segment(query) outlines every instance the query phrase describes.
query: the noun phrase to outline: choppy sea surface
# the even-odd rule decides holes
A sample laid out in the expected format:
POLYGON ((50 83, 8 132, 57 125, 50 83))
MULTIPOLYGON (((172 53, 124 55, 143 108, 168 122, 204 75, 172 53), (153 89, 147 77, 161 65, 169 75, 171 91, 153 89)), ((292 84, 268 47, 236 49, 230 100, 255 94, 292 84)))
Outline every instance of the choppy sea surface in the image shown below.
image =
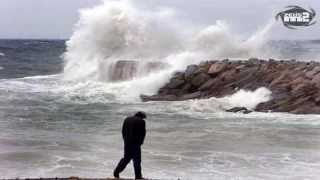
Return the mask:
MULTIPOLYGON (((65 50, 65 40, 0 40, 0 178, 47 177, 66 177, 71 176, 94 177, 110 177, 115 166, 123 154, 122 150, 123 146, 120 132, 123 119, 139 110, 143 110, 148 114, 147 125, 147 136, 143 149, 143 173, 145 177, 160 179, 237 179, 252 180, 261 179, 280 180, 287 179, 298 180, 305 179, 316 180, 320 178, 320 115, 295 115, 275 113, 254 113, 247 115, 227 113, 221 110, 211 103, 201 101, 167 102, 154 102, 144 103, 137 101, 125 101, 121 98, 117 98, 117 93, 122 92, 112 88, 114 84, 99 82, 73 82, 63 80, 62 76, 64 63, 61 56, 65 50)), ((278 41, 270 43, 275 49, 281 51, 283 58, 302 57, 306 60, 317 60, 314 52, 318 52, 320 48, 319 41, 278 41)), ((131 163, 124 173, 123 177, 133 177, 133 169, 131 163)))

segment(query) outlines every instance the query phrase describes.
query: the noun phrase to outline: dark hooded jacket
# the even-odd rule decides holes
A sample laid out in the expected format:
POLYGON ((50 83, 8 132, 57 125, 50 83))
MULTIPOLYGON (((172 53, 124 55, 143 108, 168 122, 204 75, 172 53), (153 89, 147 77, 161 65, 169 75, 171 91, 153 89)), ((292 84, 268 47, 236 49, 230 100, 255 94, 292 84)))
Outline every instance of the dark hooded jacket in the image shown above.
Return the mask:
POLYGON ((127 117, 124 121, 122 129, 122 134, 124 141, 125 145, 142 145, 144 142, 145 137, 146 133, 146 129, 145 120, 142 118, 137 116, 133 116, 131 117, 127 117))

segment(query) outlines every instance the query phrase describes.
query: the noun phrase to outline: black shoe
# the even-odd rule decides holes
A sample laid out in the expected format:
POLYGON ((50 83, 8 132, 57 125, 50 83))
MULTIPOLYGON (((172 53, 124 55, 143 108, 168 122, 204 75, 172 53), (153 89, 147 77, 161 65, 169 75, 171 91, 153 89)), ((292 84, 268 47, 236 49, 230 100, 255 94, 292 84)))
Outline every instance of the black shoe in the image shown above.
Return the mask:
POLYGON ((114 172, 114 174, 113 172, 114 178, 119 179, 120 177, 118 173, 114 172))

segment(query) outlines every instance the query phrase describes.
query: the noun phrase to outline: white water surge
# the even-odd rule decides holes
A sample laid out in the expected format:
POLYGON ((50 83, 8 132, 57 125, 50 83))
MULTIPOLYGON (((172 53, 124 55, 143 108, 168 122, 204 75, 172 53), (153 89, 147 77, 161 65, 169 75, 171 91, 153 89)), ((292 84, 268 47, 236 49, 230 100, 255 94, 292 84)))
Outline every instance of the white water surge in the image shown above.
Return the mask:
MULTIPOLYGON (((82 10, 80 18, 73 35, 67 44, 67 51, 64 55, 65 65, 63 74, 47 76, 37 76, 18 79, 0 79, 0 179, 13 178, 68 177, 73 176, 99 178, 110 177, 123 152, 121 132, 121 125, 124 118, 141 110, 147 111, 147 136, 143 148, 143 175, 148 178, 163 179, 227 180, 231 179, 244 180, 281 180, 286 179, 299 180, 303 179, 318 180, 320 176, 320 115, 296 115, 281 113, 262 113, 254 112, 250 114, 228 113, 223 110, 237 106, 244 106, 252 110, 257 104, 270 100, 271 92, 263 86, 254 91, 240 90, 234 94, 223 98, 213 98, 202 100, 192 100, 177 102, 140 102, 139 94, 153 94, 166 83, 175 71, 184 70, 187 65, 210 59, 264 57, 268 58, 267 49, 263 48, 273 23, 269 23, 250 37, 245 38, 234 33, 231 25, 223 21, 218 21, 212 25, 204 27, 177 19, 174 10, 166 8, 150 9, 143 9, 131 1, 105 1, 100 5, 91 9, 82 10), (142 64, 149 62, 162 62, 170 64, 170 68, 146 75, 137 76, 128 81, 114 82, 109 78, 109 72, 119 60, 135 60, 142 64)), ((124 173, 122 177, 134 177, 131 163, 124 173)), ((49 58, 54 44, 48 47, 49 58)), ((4 66, 3 72, 7 72, 8 66, 4 66)))
MULTIPOLYGON (((240 104, 253 107, 259 102, 267 100, 270 92, 263 87, 253 92, 240 91, 231 96, 220 99, 213 98, 205 100, 192 100, 180 102, 128 102, 125 96, 115 96, 116 92, 120 94, 130 94, 125 92, 130 83, 79 82, 77 83, 60 81, 60 77, 55 75, 6 80, 0 80, 0 125, 2 129, 0 141, 0 162, 1 178, 28 177, 67 177, 71 176, 90 177, 110 177, 115 166, 122 154, 121 123, 124 118, 142 109, 148 113, 147 125, 148 133, 143 149, 143 173, 147 178, 172 179, 198 179, 202 180, 219 179, 259 180, 264 179, 273 180, 292 179, 296 180, 303 179, 317 180, 319 176, 320 160, 319 147, 319 116, 312 115, 300 116, 277 113, 254 113, 246 115, 242 114, 227 113, 221 110, 240 104)), ((133 177, 132 164, 124 172, 123 177, 133 177)))
MULTIPOLYGON (((225 21, 217 20, 215 24, 204 27, 197 26, 196 24, 181 23, 175 16, 176 12, 172 9, 164 8, 159 8, 156 10, 139 8, 133 1, 103 1, 101 5, 95 7, 90 9, 85 9, 80 12, 80 19, 71 38, 67 43, 67 51, 64 56, 65 60, 64 77, 67 80, 78 81, 99 81, 108 82, 108 90, 114 90, 114 92, 109 92, 122 99, 131 100, 138 100, 139 94, 153 94, 168 81, 173 72, 185 69, 187 65, 196 64, 204 60, 230 58, 246 58, 254 56, 268 56, 261 53, 261 49, 267 39, 269 30, 271 30, 273 23, 268 24, 246 39, 232 32, 232 28, 225 21), (133 60, 138 61, 142 64, 148 62, 162 62, 170 64, 170 68, 163 71, 143 76, 137 77, 130 81, 117 83, 111 82, 108 73, 115 63, 121 60, 133 60)), ((231 100, 227 99, 231 104, 242 105, 231 100)), ((252 98, 262 99, 253 93, 252 98)), ((252 108, 251 103, 247 108, 252 108)))

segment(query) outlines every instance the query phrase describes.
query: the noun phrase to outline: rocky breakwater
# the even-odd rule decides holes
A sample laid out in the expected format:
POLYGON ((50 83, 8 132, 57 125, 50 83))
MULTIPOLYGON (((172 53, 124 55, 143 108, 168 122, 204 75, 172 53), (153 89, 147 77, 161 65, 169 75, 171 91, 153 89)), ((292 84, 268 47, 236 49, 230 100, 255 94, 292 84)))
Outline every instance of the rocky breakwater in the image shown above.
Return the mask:
POLYGON ((316 62, 301 62, 293 60, 289 61, 275 60, 261 60, 254 58, 248 60, 228 61, 230 60, 216 61, 210 61, 204 62, 198 65, 192 65, 188 66, 185 72, 176 72, 168 83, 160 89, 156 95, 149 96, 141 95, 142 101, 179 101, 191 99, 200 99, 214 97, 222 97, 233 94, 241 89, 248 90, 255 90, 261 87, 265 87, 272 91, 272 99, 267 102, 259 104, 254 111, 269 112, 287 112, 297 114, 320 114, 320 64, 316 62))

